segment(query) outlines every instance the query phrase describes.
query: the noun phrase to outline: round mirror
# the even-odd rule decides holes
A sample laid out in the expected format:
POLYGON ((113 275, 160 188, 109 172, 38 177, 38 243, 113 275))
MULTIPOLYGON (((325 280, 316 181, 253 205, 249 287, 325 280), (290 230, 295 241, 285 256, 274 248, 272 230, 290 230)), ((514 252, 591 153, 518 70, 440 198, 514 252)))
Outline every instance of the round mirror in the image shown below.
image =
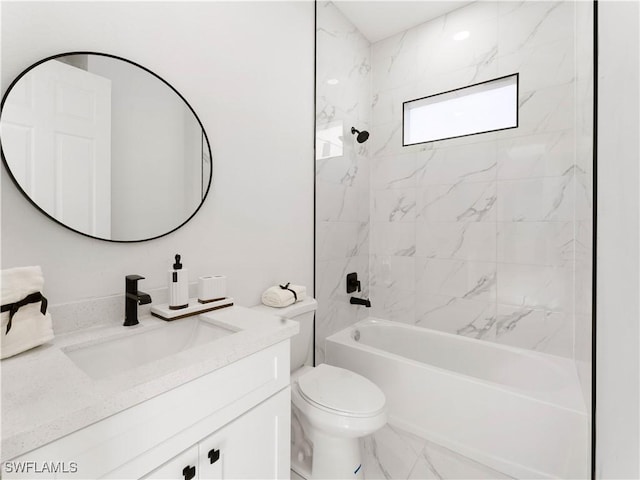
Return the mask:
POLYGON ((149 70, 131 61, 110 55, 90 52, 76 52, 49 57, 29 67, 13 81, 2 100, 0 115, 0 136, 2 159, 14 182, 32 204, 53 220, 78 233, 99 239, 122 242, 144 241, 165 235, 184 225, 198 211, 210 188, 212 172, 211 151, 207 136, 199 119, 189 104, 171 85, 149 70))

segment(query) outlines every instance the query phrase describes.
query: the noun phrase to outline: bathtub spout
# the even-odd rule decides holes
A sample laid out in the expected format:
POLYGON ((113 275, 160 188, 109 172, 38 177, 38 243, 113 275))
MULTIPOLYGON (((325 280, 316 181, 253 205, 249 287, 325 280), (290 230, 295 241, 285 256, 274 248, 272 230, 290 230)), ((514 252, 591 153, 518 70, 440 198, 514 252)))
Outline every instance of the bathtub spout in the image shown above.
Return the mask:
POLYGON ((350 299, 350 303, 356 305, 363 305, 368 308, 371 307, 371 303, 369 299, 363 299, 352 297, 350 299))

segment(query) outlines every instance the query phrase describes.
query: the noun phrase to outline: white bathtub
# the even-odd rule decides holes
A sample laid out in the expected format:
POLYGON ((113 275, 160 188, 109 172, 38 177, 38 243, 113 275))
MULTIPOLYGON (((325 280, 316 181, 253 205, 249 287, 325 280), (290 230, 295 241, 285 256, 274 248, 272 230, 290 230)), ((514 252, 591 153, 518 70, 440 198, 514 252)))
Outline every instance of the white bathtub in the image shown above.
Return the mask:
POLYGON ((516 478, 589 478, 589 422, 574 364, 571 360, 394 322, 369 318, 326 338, 326 363, 352 370, 372 380, 383 390, 387 398, 390 423, 439 444, 516 478))

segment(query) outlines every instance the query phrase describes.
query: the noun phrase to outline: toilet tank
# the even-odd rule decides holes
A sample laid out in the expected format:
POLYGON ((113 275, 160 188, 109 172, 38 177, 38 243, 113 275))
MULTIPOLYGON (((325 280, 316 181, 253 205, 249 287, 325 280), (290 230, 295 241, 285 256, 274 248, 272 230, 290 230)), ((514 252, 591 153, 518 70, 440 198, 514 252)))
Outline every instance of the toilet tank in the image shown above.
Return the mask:
POLYGON ((251 308, 253 309, 299 322, 300 328, 299 333, 290 339, 291 345, 291 361, 290 369, 292 372, 303 366, 313 366, 314 332, 314 317, 317 306, 317 301, 311 297, 286 307, 281 308, 269 307, 261 304, 251 308))

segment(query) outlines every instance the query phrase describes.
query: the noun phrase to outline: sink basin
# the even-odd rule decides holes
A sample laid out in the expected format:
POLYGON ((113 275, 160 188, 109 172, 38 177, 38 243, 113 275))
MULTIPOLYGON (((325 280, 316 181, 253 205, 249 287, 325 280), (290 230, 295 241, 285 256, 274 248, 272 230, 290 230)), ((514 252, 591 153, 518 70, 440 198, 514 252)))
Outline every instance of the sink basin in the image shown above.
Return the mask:
POLYGON ((164 325, 148 327, 140 326, 131 331, 97 343, 93 342, 88 345, 67 347, 64 352, 77 366, 94 379, 98 379, 121 373, 137 367, 233 334, 237 331, 227 326, 223 326, 195 317, 175 321, 164 325))

